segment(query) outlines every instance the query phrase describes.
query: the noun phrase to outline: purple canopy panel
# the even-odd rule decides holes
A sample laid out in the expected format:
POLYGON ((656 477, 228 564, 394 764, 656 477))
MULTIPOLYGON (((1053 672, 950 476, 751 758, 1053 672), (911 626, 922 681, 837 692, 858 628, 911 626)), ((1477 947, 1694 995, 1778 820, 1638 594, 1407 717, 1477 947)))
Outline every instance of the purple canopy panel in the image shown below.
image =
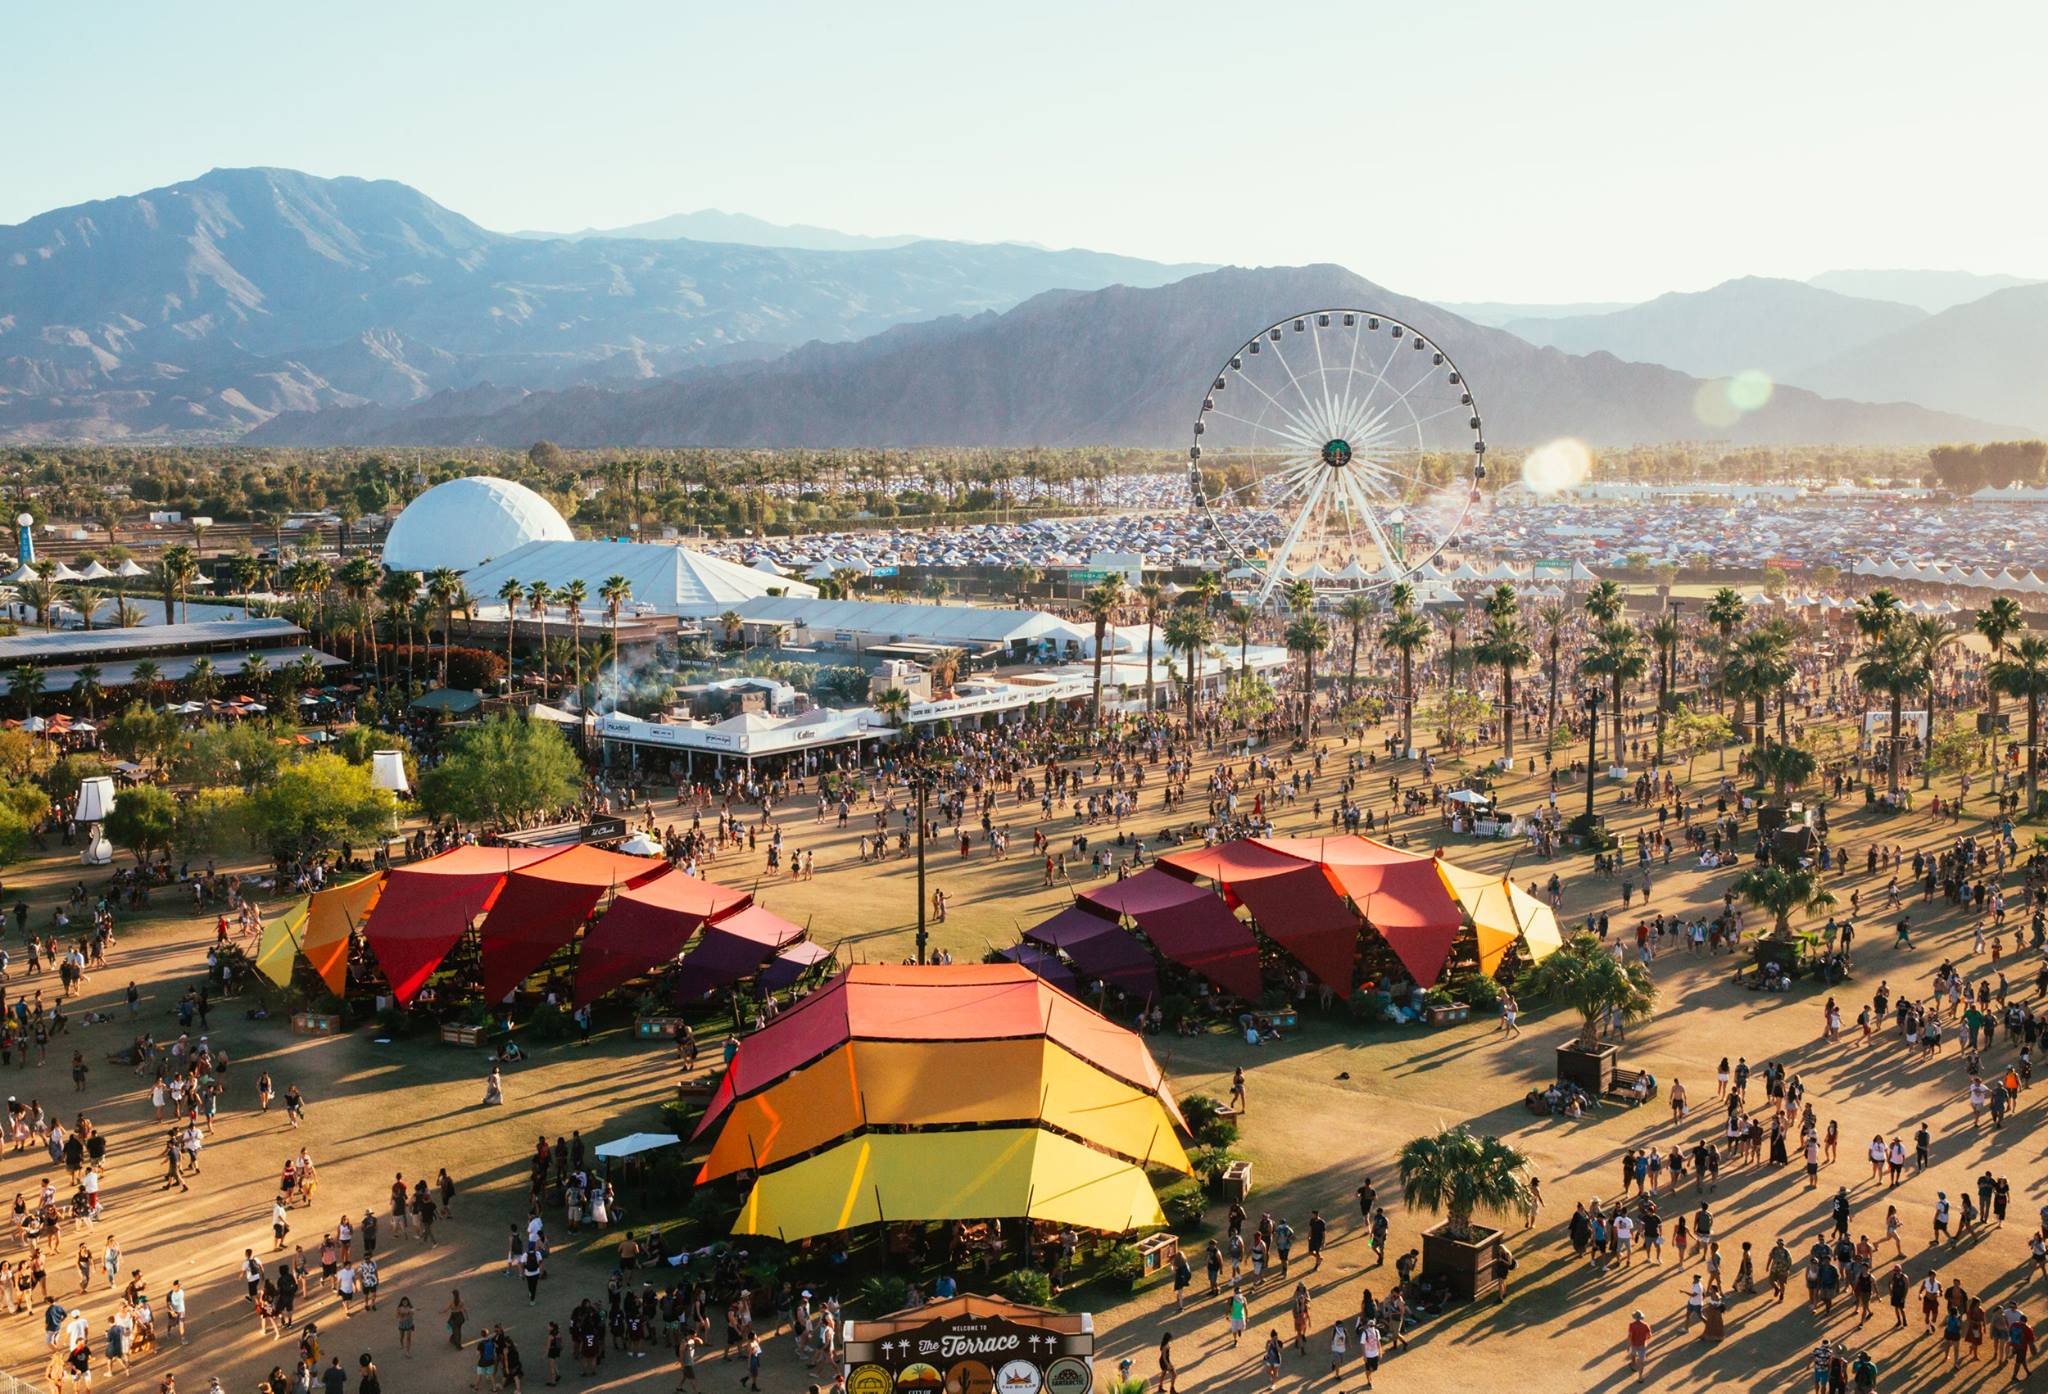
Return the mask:
POLYGON ((1078 995, 1072 972, 1055 954, 1026 941, 999 952, 1001 957, 1024 966, 1054 986, 1071 995, 1078 995))
POLYGON ((1100 980, 1145 1002, 1158 997, 1157 968, 1150 953, 1107 911, 1099 911, 1084 902, 1068 908, 1042 924, 1024 932, 1024 939, 1046 948, 1064 951, 1080 973, 1090 980, 1100 980))
POLYGON ((1255 1002, 1262 992, 1256 941, 1249 927, 1229 910, 1217 895, 1199 891, 1195 900, 1137 913, 1138 922, 1162 954, 1246 1001, 1255 1002))
POLYGON ((1067 949, 1075 942, 1094 938, 1106 933, 1121 933, 1115 912, 1103 910, 1082 903, 1070 906, 1043 923, 1023 932, 1025 939, 1049 949, 1067 949))
POLYGON ((1149 913, 1189 904, 1196 901, 1215 898, 1210 892, 1154 867, 1122 880, 1109 883, 1083 894, 1082 901, 1120 915, 1129 915, 1142 920, 1149 913))
POLYGON ((759 980, 762 987, 770 991, 780 990, 793 984, 807 971, 818 963, 834 956, 832 950, 811 942, 801 942, 789 946, 780 951, 761 973, 759 980))

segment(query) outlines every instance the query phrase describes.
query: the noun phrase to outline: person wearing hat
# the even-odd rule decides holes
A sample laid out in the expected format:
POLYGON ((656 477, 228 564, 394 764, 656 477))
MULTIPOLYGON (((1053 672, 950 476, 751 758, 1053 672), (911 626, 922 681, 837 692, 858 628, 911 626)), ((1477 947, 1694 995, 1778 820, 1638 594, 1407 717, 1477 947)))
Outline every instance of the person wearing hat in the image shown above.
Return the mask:
POLYGON ((1641 1309, 1632 1311, 1626 1334, 1629 1363, 1637 1381, 1642 1381, 1645 1372, 1647 1348, 1652 1336, 1652 1330, 1641 1309))

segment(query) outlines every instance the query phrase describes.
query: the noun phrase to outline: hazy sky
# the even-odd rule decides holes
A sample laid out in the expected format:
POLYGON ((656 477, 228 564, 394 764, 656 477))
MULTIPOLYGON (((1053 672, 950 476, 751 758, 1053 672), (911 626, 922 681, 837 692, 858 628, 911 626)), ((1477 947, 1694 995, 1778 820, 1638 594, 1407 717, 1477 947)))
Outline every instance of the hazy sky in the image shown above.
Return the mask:
POLYGON ((1256 264, 1337 261, 1398 291, 1443 299, 1631 299, 1751 273, 1802 276, 1833 267, 1940 267, 2048 276, 2039 58, 2048 45, 2048 5, 1861 0, 1400 3, 789 4, 271 4, 10 6, 6 104, 15 130, 0 161, 0 221, 188 178, 214 166, 266 164, 401 180, 494 229, 608 227, 706 206, 857 231, 1078 245, 1167 259, 1256 264))

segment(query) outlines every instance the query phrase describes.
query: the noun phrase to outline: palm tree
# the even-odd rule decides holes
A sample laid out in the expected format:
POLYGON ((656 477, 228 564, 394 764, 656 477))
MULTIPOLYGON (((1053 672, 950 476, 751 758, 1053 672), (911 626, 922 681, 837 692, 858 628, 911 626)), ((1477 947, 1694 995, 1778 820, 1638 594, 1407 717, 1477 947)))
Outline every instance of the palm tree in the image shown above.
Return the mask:
POLYGON ((1538 618, 1545 625, 1546 636, 1548 679, 1549 686, 1546 729, 1554 729, 1557 721, 1560 677, 1561 672, 1559 652, 1563 628, 1570 618, 1570 610, 1560 603, 1552 602, 1545 605, 1538 613, 1538 618))
MULTIPOLYGON (((1526 666, 1534 658, 1526 627, 1512 605, 1494 615, 1491 623, 1479 640, 1476 652, 1480 661, 1496 667, 1500 671, 1503 753, 1504 760, 1511 765, 1514 759, 1514 732, 1515 718, 1514 679, 1516 671, 1526 666)), ((1504 586, 1511 601, 1514 593, 1504 586)))
POLYGON ((154 660, 144 659, 137 662, 131 670, 131 684, 142 693, 145 701, 154 696, 161 680, 161 668, 154 660))
MULTIPOLYGON (((1922 679, 1922 651, 1911 635, 1894 626, 1882 630, 1864 653, 1856 671, 1857 684, 1866 692, 1881 693, 1887 697, 1890 710, 1888 791, 1895 799, 1900 791, 1901 731, 1904 698, 1920 686, 1922 679)), ((2011 687, 2006 687, 2008 694, 2017 695, 2011 687)))
POLYGON ((1760 781, 1769 781, 1773 786, 1775 799, 1781 806, 1785 801, 1787 793, 1802 786, 1812 778, 1818 766, 1814 756, 1802 748, 1778 742, 1771 742, 1752 754, 1751 761, 1760 781))
POLYGON ((1304 675, 1300 730, 1305 738, 1310 732, 1313 719, 1315 693, 1315 655, 1329 646, 1328 625, 1319 617, 1304 611, 1288 626, 1285 637, 1288 651, 1302 655, 1304 675))
POLYGON ((1215 572, 1206 570, 1199 573, 1188 589, 1196 598, 1196 602, 1203 610, 1214 612, 1225 593, 1221 577, 1215 572))
POLYGON ((874 709, 892 726, 900 728, 903 724, 911 703, 908 695, 902 688, 890 687, 873 699, 874 709))
POLYGON ((71 607, 80 615, 83 629, 88 632, 93 629, 94 611, 97 604, 97 595, 86 585, 73 583, 62 586, 57 593, 57 598, 71 607))
POLYGON ((1013 568, 1012 573, 1016 596, 1020 603, 1029 604, 1032 588, 1044 580, 1044 572, 1040 567, 1029 564, 1023 564, 1013 568))
POLYGON ((1649 634, 1658 658, 1658 675, 1655 732, 1656 745, 1655 760, 1658 766, 1663 765, 1666 719, 1673 689, 1676 651, 1682 635, 1677 612, 1667 608, 1650 627, 1649 634))
POLYGON ((265 655, 258 653, 249 656, 245 661, 238 676, 251 692, 260 692, 269 673, 269 662, 265 655))
POLYGON ((1594 935, 1582 932, 1571 937, 1560 949, 1526 970, 1515 983, 1515 994, 1525 1000, 1540 998, 1576 1010, 1582 1023, 1574 1045, 1582 1052, 1597 1051, 1605 1023, 1615 1018, 1624 1026, 1649 1019, 1657 991, 1645 965, 1634 956, 1617 957, 1594 935))
POLYGON ((735 610, 727 609, 719 617, 722 633, 722 642, 728 647, 738 647, 743 626, 743 617, 735 610))
POLYGON ((1754 750, 1761 750, 1765 740, 1766 704, 1774 694, 1779 695, 1779 741, 1787 741, 1785 708, 1782 694, 1797 671, 1790 657, 1791 630, 1781 622, 1774 621, 1749 630, 1737 640, 1732 656, 1724 665, 1724 671, 1734 691, 1754 701, 1755 721, 1752 744, 1754 750))
MULTIPOLYGON (((356 607, 352 614, 356 622, 350 626, 352 657, 360 662, 364 636, 368 635, 373 663, 377 660, 374 629, 369 620, 369 599, 378 586, 380 570, 376 562, 367 556, 358 556, 345 563, 336 577, 343 591, 356 607)), ((325 586, 312 569, 318 563, 310 561, 302 564, 301 584, 310 596, 323 597, 325 586)), ((324 625, 326 609, 323 599, 321 610, 324 625)))
POLYGON ((1728 587, 1721 587, 1712 596, 1705 610, 1705 617, 1719 632, 1719 653, 1722 663, 1721 670, 1717 677, 1717 712, 1724 711, 1728 694, 1726 668, 1733 631, 1747 618, 1748 606, 1737 591, 1728 587))
POLYGON ((600 588, 599 594, 604 605, 611 632, 613 653, 614 681, 614 707, 618 705, 620 699, 619 686, 620 677, 618 657, 618 625, 622 608, 631 599, 631 584, 624 575, 614 574, 606 579, 600 588))
POLYGON ((858 586, 865 579, 862 573, 854 568, 837 568, 830 575, 838 589, 840 596, 849 599, 854 598, 858 586))
MULTIPOLYGON (((1945 621, 1935 616, 1922 616, 1912 621, 1908 629, 1921 655, 1921 677, 1926 696, 1927 728, 1931 742, 1934 711, 1934 681, 1945 650, 1959 637, 1957 631, 1945 621)), ((1931 761, 1922 758, 1923 790, 1931 786, 1931 761)))
POLYGON ((210 658, 202 656, 194 661, 185 678, 185 685, 193 696, 201 700, 210 700, 218 690, 219 681, 215 666, 210 658))
POLYGON ((1344 597, 1338 604, 1337 615, 1346 624, 1349 643, 1349 658, 1346 688, 1347 699, 1355 701, 1363 624, 1373 615, 1373 604, 1365 595, 1353 593, 1344 597))
POLYGON ((31 664, 23 663, 12 669, 9 675, 9 694, 22 702, 23 720, 33 717, 36 699, 45 690, 46 680, 43 670, 31 664))
POLYGON ((1599 627, 1611 624, 1619 618, 1625 605, 1625 597, 1618 584, 1610 580, 1602 580, 1590 589, 1583 602, 1584 611, 1599 627))
POLYGON ((524 588, 516 578, 508 577, 501 585, 495 596, 505 607, 507 628, 506 637, 506 663, 508 680, 511 676, 513 665, 513 647, 519 608, 524 598, 524 588))
POLYGON ((582 700, 582 661, 581 632, 583 621, 583 608, 588 596, 586 583, 580 578, 572 578, 560 591, 559 597, 565 607, 565 617, 570 629, 570 641, 573 654, 573 667, 574 689, 580 707, 582 700))
POLYGON ((1597 634, 1593 651, 1581 660, 1582 675, 1606 680, 1609 686, 1613 720, 1611 730, 1610 764, 1624 764, 1626 751, 1623 714, 1623 696, 1626 684, 1638 680, 1646 668, 1640 637, 1632 625, 1616 620, 1604 625, 1597 634))
POLYGON ((1182 692, 1188 736, 1192 740, 1196 696, 1200 673, 1200 657, 1212 639, 1213 623, 1209 610, 1200 606, 1181 605, 1174 608, 1168 617, 1165 629, 1165 641, 1169 650, 1181 653, 1186 657, 1186 671, 1182 692))
POLYGON ((244 551, 235 554, 228 560, 228 571, 233 588, 243 599, 244 618, 249 616, 249 596, 254 590, 262 575, 262 565, 252 553, 244 551))
POLYGON ((127 628, 138 627, 143 623, 144 614, 138 606, 123 596, 118 600, 112 613, 113 622, 116 627, 127 628))
POLYGON ((426 596, 441 612, 441 664, 440 683, 445 689, 448 681, 448 651, 452 644, 452 621, 458 598, 463 590, 459 572, 452 568, 442 567, 428 571, 425 582, 426 596))
MULTIPOLYGON (((1222 616, 1236 637, 1239 650, 1239 674, 1247 670, 1249 638, 1257 619, 1256 613, 1251 607, 1231 601, 1225 608, 1222 616)), ((1205 616, 1211 612, 1205 605, 1202 609, 1205 616)))
MULTIPOLYGON (((1993 599, 1988 607, 1975 613, 1973 628, 1986 639, 1990 650, 1990 670, 1994 671, 2003 659, 2009 638, 2025 631, 2025 618, 2019 603, 2011 597, 2001 596, 1993 599)), ((1995 681, 1989 685, 1989 724, 1995 740, 1998 726, 2001 692, 1995 681)))
POLYGON ((961 649, 943 646, 931 653, 928 664, 934 697, 952 694, 958 678, 960 666, 964 656, 961 649))
POLYGON ((1443 1233, 1450 1239, 1468 1243, 1474 1238, 1474 1214, 1513 1215, 1533 1220, 1538 1203, 1531 1187, 1527 1154, 1496 1137, 1475 1135, 1462 1123, 1408 1141, 1398 1153, 1398 1170, 1404 1203, 1413 1210, 1424 1210, 1444 1216, 1443 1233))
POLYGON ((1124 598, 1122 576, 1113 571, 1101 582, 1089 590, 1084 597, 1084 606, 1094 625, 1093 682, 1093 719, 1099 724, 1103 714, 1102 691, 1102 674, 1107 628, 1124 598))
POLYGON ((1306 578, 1297 578, 1288 582, 1283 591, 1284 602, 1288 610, 1297 615, 1305 614, 1312 610, 1316 603, 1316 593, 1313 583, 1306 578))
POLYGON ((191 548, 179 543, 167 549, 159 561, 158 578, 164 604, 166 625, 176 622, 178 605, 185 599, 191 583, 198 573, 197 560, 191 548))
POLYGON ((1155 578, 1147 578, 1137 588, 1138 595, 1143 604, 1147 630, 1145 695, 1145 709, 1148 715, 1154 710, 1154 653, 1158 620, 1165 593, 1165 586, 1155 578))
POLYGON ((547 608, 555 592, 548 582, 538 580, 527 584, 526 597, 530 613, 538 621, 538 632, 536 652, 540 660, 540 694, 545 698, 548 686, 549 670, 546 648, 547 632, 547 608))
MULTIPOLYGON (((420 580, 417 573, 406 571, 392 571, 386 573, 378 585, 377 596, 384 606, 386 622, 392 639, 392 647, 396 650, 402 624, 406 627, 407 647, 406 663, 409 672, 411 665, 410 630, 410 612, 420 590, 420 580)), ((393 671, 396 672, 396 658, 394 653, 393 671)))
POLYGON ((1399 655, 1401 667, 1402 701, 1402 750, 1404 755, 1413 749, 1412 734, 1414 702, 1414 653, 1428 644, 1433 631, 1427 620, 1404 604, 1396 607, 1388 623, 1381 631, 1380 640, 1383 646, 1399 655))
POLYGON ((98 664, 87 663, 82 665, 76 670, 74 690, 89 720, 93 717, 96 702, 104 690, 99 682, 103 671, 98 664))
POLYGON ((1826 910, 1835 904, 1836 899, 1832 892, 1822 888, 1815 871, 1771 865, 1752 868, 1736 878, 1730 890, 1748 903, 1773 914, 1774 925, 1770 938, 1782 942, 1791 940, 1791 920, 1794 913, 1816 914, 1826 910))
POLYGON ((2012 648, 2010 657, 1994 663, 1989 672, 1994 691, 2026 701, 2027 718, 2027 760, 2025 816, 2031 819, 2037 807, 2038 757, 2037 726, 2042 698, 2048 695, 2048 639, 2027 633, 2012 648))
POLYGON ((1854 622, 1859 633, 1867 640, 1876 640, 1893 627, 1905 614, 1897 596, 1888 589, 1880 588, 1873 591, 1858 604, 1854 622))

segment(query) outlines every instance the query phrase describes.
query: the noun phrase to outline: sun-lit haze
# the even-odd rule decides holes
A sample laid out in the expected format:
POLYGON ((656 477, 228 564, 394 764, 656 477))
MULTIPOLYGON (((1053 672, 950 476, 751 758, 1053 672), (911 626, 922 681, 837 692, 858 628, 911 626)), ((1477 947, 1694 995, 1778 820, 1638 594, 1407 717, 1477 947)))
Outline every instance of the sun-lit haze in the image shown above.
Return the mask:
POLYGON ((1258 6, 409 6, 15 7, 6 22, 15 137, 0 168, 0 222, 188 178, 214 166, 264 164, 402 180, 493 229, 611 227, 708 207, 859 232, 1086 246, 1164 260, 1281 265, 1333 260, 1405 292, 1446 300, 1629 300, 1752 274, 1804 277, 1834 267, 1919 266, 2048 275, 2048 193, 2024 166, 2040 124, 2036 59, 2048 40, 2048 6, 1987 5, 1973 21, 1946 7, 1911 4, 1317 4, 1258 6))

